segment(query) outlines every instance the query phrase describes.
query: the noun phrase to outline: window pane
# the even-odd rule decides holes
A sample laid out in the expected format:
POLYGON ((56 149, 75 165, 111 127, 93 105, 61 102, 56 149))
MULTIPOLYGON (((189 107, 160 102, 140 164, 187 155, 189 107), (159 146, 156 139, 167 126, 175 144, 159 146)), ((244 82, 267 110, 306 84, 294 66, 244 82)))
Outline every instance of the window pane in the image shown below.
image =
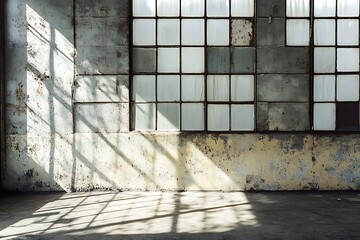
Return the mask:
POLYGON ((182 129, 185 130, 204 130, 204 104, 200 103, 185 103, 183 104, 182 105, 182 129))
POLYGON ((182 44, 185 45, 204 45, 205 41, 204 40, 205 31, 204 26, 204 20, 202 19, 183 19, 182 22, 182 44))
POLYGON ((134 73, 155 73, 156 71, 156 49, 154 48, 133 48, 132 55, 133 59, 132 65, 132 69, 134 73))
POLYGON ((335 104, 333 103, 315 103, 314 106, 314 130, 335 130, 335 104))
POLYGON ((208 73, 230 73, 230 48, 228 47, 209 47, 211 48, 207 48, 207 69, 208 73))
POLYGON ((317 73, 334 73, 335 71, 335 48, 314 48, 314 72, 317 73))
POLYGON ((234 17, 253 17, 254 15, 254 0, 231 0, 231 15, 234 17))
POLYGON ((337 100, 340 101, 359 101, 359 76, 357 75, 340 75, 338 76, 337 77, 337 100))
POLYGON ((335 76, 333 75, 315 75, 314 78, 314 101, 335 101, 335 76))
POLYGON ((185 101, 203 101, 204 99, 204 76, 202 75, 183 75, 182 78, 182 100, 185 101))
POLYGON ((232 73, 252 73, 254 72, 255 64, 255 48, 251 47, 234 47, 232 51, 231 70, 232 73))
POLYGON ((212 17, 225 17, 229 16, 229 0, 207 0, 207 16, 212 17))
POLYGON ((254 76, 252 75, 235 75, 231 76, 231 100, 234 101, 254 101, 254 76))
POLYGON ((210 101, 229 101, 229 76, 221 75, 209 75, 207 78, 207 100, 210 101))
POLYGON ((286 0, 286 7, 287 5, 286 13, 288 17, 308 17, 310 12, 310 1, 308 0, 286 0))
POLYGON ((342 131, 358 131, 359 129, 359 103, 357 102, 351 102, 349 103, 337 103, 336 106, 336 129, 342 131))
POLYGON ((154 17, 155 15, 155 0, 133 0, 133 16, 136 17, 154 17))
POLYGON ((132 99, 138 102, 155 101, 155 76, 147 75, 137 75, 133 76, 133 95, 132 99))
POLYGON ((355 17, 359 16, 359 0, 338 0, 338 16, 343 17, 355 17))
POLYGON ((237 46, 248 46, 252 45, 253 41, 253 25, 252 21, 242 19, 238 19, 236 20, 232 20, 231 23, 231 41, 232 45, 237 46))
POLYGON ((309 20, 300 20, 296 19, 298 20, 287 20, 286 32, 287 36, 287 45, 292 46, 308 46, 309 44, 309 37, 310 39, 309 32, 309 20))
POLYGON ((159 103, 158 105, 157 118, 158 124, 157 129, 161 131, 176 131, 180 129, 180 104, 176 103, 159 103))
POLYGON ((179 15, 179 0, 157 0, 157 4, 158 16, 166 17, 167 16, 173 16, 178 17, 179 15))
POLYGON ((255 122, 254 105, 232 105, 231 108, 231 130, 234 131, 250 131, 254 130, 255 126, 255 122))
POLYGON ((178 73, 179 71, 179 48, 159 48, 158 51, 158 71, 161 73, 178 73))
POLYGON ((209 104, 208 107, 208 130, 211 131, 228 131, 229 129, 229 105, 221 105, 209 104))
POLYGON ((314 16, 317 17, 335 17, 336 11, 336 0, 315 0, 314 3, 314 16))
POLYGON ((155 45, 155 34, 156 30, 155 24, 155 20, 149 19, 137 19, 133 20, 133 44, 136 45, 155 45))
POLYGON ((157 97, 158 101, 179 101, 180 99, 180 76, 174 75, 159 75, 157 79, 157 86, 158 90, 157 93, 157 97))
POLYGON ((158 41, 158 45, 179 45, 180 43, 180 21, 176 19, 162 19, 158 20, 158 35, 157 33, 158 41))
POLYGON ((338 20, 338 32, 337 36, 338 38, 338 45, 358 45, 359 41, 359 24, 358 20, 350 19, 352 20, 346 19, 341 19, 343 20, 338 20))
POLYGON ((229 43, 229 20, 208 20, 207 23, 207 44, 210 45, 220 45, 218 46, 224 45, 228 45, 229 43))
POLYGON ((134 115, 132 119, 133 119, 133 126, 135 130, 140 130, 151 131, 155 130, 155 106, 154 102, 149 104, 135 104, 134 107, 133 113, 134 115))
POLYGON ((182 0, 181 3, 181 10, 182 16, 191 17, 200 17, 204 16, 205 0, 182 0))
POLYGON ((182 48, 182 72, 185 73, 204 73, 205 66, 204 53, 204 48, 190 48, 192 47, 184 48, 186 47, 182 48))
POLYGON ((340 71, 344 72, 348 71, 351 72, 359 71, 359 49, 357 48, 339 48, 341 49, 337 49, 337 70, 340 71))
POLYGON ((322 20, 315 20, 314 23, 314 44, 317 45, 335 45, 335 20, 331 20, 325 19, 327 20, 320 19, 322 20))

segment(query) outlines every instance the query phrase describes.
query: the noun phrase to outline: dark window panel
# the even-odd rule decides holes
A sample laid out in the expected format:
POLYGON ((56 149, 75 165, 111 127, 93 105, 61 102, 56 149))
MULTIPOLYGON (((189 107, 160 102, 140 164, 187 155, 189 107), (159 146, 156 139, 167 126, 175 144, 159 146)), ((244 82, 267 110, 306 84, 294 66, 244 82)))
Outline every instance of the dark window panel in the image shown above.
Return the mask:
POLYGON ((155 73, 156 71, 156 49, 154 48, 134 48, 132 54, 133 59, 132 60, 132 65, 133 73, 155 73))
POLYGON ((231 69, 231 73, 253 73, 254 71, 255 51, 255 49, 251 47, 234 47, 232 50, 231 69))
POLYGON ((336 124, 337 130, 342 131, 354 131, 359 130, 359 103, 357 102, 353 102, 349 103, 337 103, 336 106, 336 124))
POLYGON ((207 69, 208 73, 212 74, 217 73, 229 73, 230 71, 230 48, 228 47, 209 47, 211 48, 207 48, 207 69))

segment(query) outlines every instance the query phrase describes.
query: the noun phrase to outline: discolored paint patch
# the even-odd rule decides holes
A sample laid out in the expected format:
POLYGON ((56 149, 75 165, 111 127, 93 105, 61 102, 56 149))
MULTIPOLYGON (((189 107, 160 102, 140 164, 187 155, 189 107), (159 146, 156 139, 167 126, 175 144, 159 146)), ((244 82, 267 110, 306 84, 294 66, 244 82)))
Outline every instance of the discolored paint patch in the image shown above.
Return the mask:
POLYGON ((232 20, 231 23, 231 41, 232 45, 237 46, 249 46, 253 45, 253 22, 248 20, 240 19, 236 19, 238 20, 232 20))

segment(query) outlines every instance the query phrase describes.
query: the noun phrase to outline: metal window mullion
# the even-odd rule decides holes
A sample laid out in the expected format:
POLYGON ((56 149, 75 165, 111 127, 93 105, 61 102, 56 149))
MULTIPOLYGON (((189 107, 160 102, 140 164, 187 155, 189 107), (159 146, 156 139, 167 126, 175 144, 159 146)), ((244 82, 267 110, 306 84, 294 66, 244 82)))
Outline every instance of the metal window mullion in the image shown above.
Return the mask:
POLYGON ((309 123, 311 127, 310 130, 313 134, 314 126, 314 97, 314 82, 315 84, 314 77, 315 77, 314 70, 314 56, 315 42, 314 33, 315 35, 314 24, 315 19, 314 14, 314 0, 311 0, 310 3, 310 36, 309 63, 310 67, 309 86, 309 123))
POLYGON ((254 107, 254 120, 253 118, 254 126, 254 131, 257 131, 257 75, 257 59, 258 55, 257 34, 257 1, 255 0, 253 0, 254 2, 253 23, 254 21, 253 32, 253 36, 254 54, 255 54, 254 59, 254 72, 252 73, 254 77, 253 81, 254 90, 253 103, 252 103, 254 107))
POLYGON ((207 82, 208 72, 207 68, 208 64, 207 49, 208 49, 207 30, 208 21, 207 12, 207 1, 204 1, 204 45, 204 69, 205 67, 204 72, 204 117, 203 115, 204 121, 204 131, 208 131, 208 104, 207 87, 208 89, 207 82))
POLYGON ((179 131, 182 131, 182 91, 182 47, 183 49, 182 40, 182 4, 182 0, 179 0, 179 32, 180 30, 179 39, 180 46, 179 49, 179 82, 180 86, 179 87, 179 126, 179 131))
POLYGON ((231 94, 232 76, 232 47, 233 49, 232 40, 232 21, 233 21, 231 13, 232 11, 232 2, 233 1, 229 0, 229 15, 228 19, 229 23, 228 29, 229 27, 229 37, 228 35, 229 41, 230 60, 229 73, 228 72, 229 80, 228 82, 229 84, 228 88, 229 92, 228 97, 229 95, 229 103, 228 101, 229 110, 228 108, 229 118, 228 122, 229 126, 228 131, 232 132, 232 123, 231 119, 232 115, 232 98, 231 94))
POLYGON ((158 4, 158 0, 155 0, 155 45, 156 53, 155 72, 155 117, 155 131, 159 130, 158 129, 158 98, 157 94, 158 86, 157 87, 158 79, 158 54, 159 49, 158 42, 158 19, 159 21, 158 12, 158 8, 157 10, 158 4))

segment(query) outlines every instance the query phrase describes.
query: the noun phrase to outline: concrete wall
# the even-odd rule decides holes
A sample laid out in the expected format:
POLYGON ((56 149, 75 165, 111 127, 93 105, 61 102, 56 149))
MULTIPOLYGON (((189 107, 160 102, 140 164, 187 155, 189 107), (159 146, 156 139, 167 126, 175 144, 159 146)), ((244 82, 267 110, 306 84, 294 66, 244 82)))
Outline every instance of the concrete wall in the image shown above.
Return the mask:
POLYGON ((134 190, 309 190, 360 189, 360 144, 359 135, 311 135, 309 113, 310 65, 308 48, 289 48, 285 46, 285 0, 258 0, 257 19, 257 124, 258 134, 152 133, 129 132, 129 2, 114 0, 65 0, 61 1, 41 0, 6 0, 6 162, 4 184, 6 189, 27 191, 112 189, 134 190))

